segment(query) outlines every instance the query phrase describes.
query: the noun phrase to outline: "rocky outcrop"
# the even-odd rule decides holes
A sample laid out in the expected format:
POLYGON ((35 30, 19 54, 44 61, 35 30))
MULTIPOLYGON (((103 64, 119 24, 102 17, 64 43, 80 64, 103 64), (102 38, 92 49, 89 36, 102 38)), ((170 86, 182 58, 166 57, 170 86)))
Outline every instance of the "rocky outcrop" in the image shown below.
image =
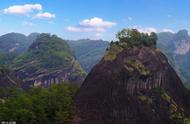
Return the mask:
POLYGON ((44 87, 46 88, 54 84, 60 83, 61 82, 65 82, 69 81, 74 82, 78 85, 80 85, 83 80, 84 80, 85 74, 80 74, 76 73, 80 70, 76 70, 76 67, 74 66, 72 67, 68 67, 67 69, 61 68, 63 69, 57 69, 49 71, 47 70, 49 69, 42 69, 30 71, 26 70, 24 70, 25 68, 22 70, 18 69, 18 70, 19 71, 15 70, 16 75, 24 81, 25 83, 22 84, 22 87, 25 89, 29 89, 30 87, 37 86, 44 87))
POLYGON ((109 50, 105 55, 101 62, 94 67, 87 77, 79 90, 76 95, 74 99, 75 107, 75 116, 73 120, 73 124, 181 124, 185 123, 188 119, 190 106, 189 97, 190 96, 189 91, 185 89, 180 79, 173 69, 169 64, 167 59, 160 51, 153 48, 145 47, 134 47, 132 48, 127 48, 118 50, 114 49, 114 51, 118 51, 117 54, 109 54, 109 50))
POLYGON ((190 70, 189 72, 190 65, 189 67, 190 59, 189 60, 190 52, 190 37, 187 30, 180 30, 180 31, 174 34, 175 33, 170 33, 166 32, 160 33, 158 35, 158 46, 167 57, 174 68, 185 84, 189 85, 190 75, 190 70))
POLYGON ((174 52, 177 54, 182 55, 184 55, 188 53, 190 49, 190 37, 187 30, 183 30, 179 31, 174 37, 173 40, 175 47, 176 48, 174 52))
POLYGON ((1 67, 0 72, 0 88, 4 88, 17 87, 21 87, 22 83, 22 81, 16 77, 14 73, 7 69, 2 69, 1 67))

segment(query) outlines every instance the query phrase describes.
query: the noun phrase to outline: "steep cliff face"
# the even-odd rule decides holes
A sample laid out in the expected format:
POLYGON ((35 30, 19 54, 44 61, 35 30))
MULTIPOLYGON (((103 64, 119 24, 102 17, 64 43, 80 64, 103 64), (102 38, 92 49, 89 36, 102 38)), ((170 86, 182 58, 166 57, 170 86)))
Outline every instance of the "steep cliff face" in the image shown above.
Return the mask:
POLYGON ((110 51, 106 51, 105 55, 101 62, 94 67, 87 77, 80 89, 76 95, 74 100, 75 106, 75 117, 72 124, 182 124, 188 121, 189 112, 190 108, 189 93, 184 87, 180 79, 168 62, 165 56, 159 51, 154 48, 146 47, 142 47, 124 48, 113 45, 110 51))
POLYGON ((7 69, 3 68, 0 67, 0 88, 5 88, 16 87, 20 87, 22 83, 22 81, 16 77, 14 73, 7 69))

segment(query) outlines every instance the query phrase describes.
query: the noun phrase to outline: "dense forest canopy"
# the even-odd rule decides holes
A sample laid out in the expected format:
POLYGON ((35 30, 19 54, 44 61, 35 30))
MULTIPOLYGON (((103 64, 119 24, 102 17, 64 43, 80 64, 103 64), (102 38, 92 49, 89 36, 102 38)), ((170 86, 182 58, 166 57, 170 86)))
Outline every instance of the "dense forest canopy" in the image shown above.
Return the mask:
POLYGON ((50 88, 46 89, 38 87, 33 88, 28 91, 22 91, 21 89, 15 88, 10 88, 6 89, 4 88, 0 89, 0 122, 5 121, 16 121, 16 123, 21 124, 66 124, 70 123, 71 120, 73 115, 73 100, 72 100, 77 88, 76 86, 70 83, 59 83, 61 84, 52 85, 50 88))

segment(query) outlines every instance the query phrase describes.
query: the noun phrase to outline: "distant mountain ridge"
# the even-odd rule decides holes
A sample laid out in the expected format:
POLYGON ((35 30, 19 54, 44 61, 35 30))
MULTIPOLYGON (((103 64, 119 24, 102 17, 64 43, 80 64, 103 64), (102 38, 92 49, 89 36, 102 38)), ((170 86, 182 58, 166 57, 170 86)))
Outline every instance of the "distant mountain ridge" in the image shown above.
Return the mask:
POLYGON ((190 79, 190 63, 190 37, 187 30, 180 30, 179 32, 175 33, 171 33, 167 32, 159 33, 158 36, 158 49, 159 47, 168 58, 170 61, 170 62, 175 69, 178 73, 185 83, 189 83, 190 79))
POLYGON ((67 41, 68 43, 71 47, 77 59, 80 63, 84 70, 88 73, 93 67, 93 66, 97 64, 103 56, 106 49, 109 45, 109 43, 108 41, 98 40, 82 39, 81 40, 71 41, 67 41))
POLYGON ((17 33, 10 33, 0 36, 0 64, 6 65, 10 64, 13 59, 20 54, 26 51, 28 48, 35 40, 39 35, 39 33, 31 33, 31 34, 27 36, 23 34, 17 33))
POLYGON ((24 52, 22 51, 27 50, 27 48, 31 43, 35 41, 35 40, 39 35, 39 33, 31 33, 30 35, 26 36, 24 34, 16 33, 10 33, 0 36, 0 48, 1 52, 24 52))
MULTIPOLYGON (((158 46, 167 57, 168 58, 171 65, 173 66, 180 76, 182 78, 183 82, 188 83, 190 79, 189 65, 190 59, 190 49, 189 51, 190 45, 190 39, 187 30, 182 30, 177 33, 164 32, 158 33, 158 46)), ((87 74, 100 60, 104 54, 106 49, 109 45, 108 41, 99 40, 81 39, 82 40, 70 41, 66 41, 70 46, 72 50, 72 55, 75 56, 78 61, 87 74)), ((3 65, 10 65, 14 59, 24 52, 28 51, 27 50, 40 34, 41 33, 33 33, 27 36, 17 33, 9 33, 2 36, 0 36, 0 64, 3 65)))
POLYGON ((181 30, 175 34, 174 33, 166 32, 158 33, 158 44, 159 42, 158 46, 161 45, 165 46, 166 47, 170 47, 171 50, 173 50, 173 52, 179 55, 183 55, 187 54, 190 50, 190 37, 187 30, 181 30))

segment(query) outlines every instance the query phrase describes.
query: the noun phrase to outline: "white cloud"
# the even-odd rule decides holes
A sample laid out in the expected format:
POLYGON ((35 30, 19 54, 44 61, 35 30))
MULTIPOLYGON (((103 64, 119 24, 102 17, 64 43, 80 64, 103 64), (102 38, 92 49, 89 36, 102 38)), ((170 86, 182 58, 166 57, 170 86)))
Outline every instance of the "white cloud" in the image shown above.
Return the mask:
POLYGON ((172 29, 163 29, 162 32, 166 32, 175 33, 172 29))
POLYGON ((142 27, 134 26, 133 28, 138 30, 138 31, 142 33, 146 33, 151 34, 149 33, 153 32, 157 33, 158 32, 156 28, 151 27, 147 27, 143 28, 142 27))
POLYGON ((49 12, 43 12, 43 6, 40 4, 25 4, 23 5, 14 5, 9 7, 2 10, 1 9, 1 14, 5 14, 18 15, 23 15, 29 17, 31 17, 37 19, 51 19, 56 18, 56 15, 49 12))
POLYGON ((66 28, 68 30, 66 31, 75 32, 102 32, 102 33, 106 31, 104 28, 100 28, 96 27, 95 28, 91 27, 84 27, 74 26, 70 26, 66 28))
POLYGON ((80 22, 81 27, 82 26, 89 27, 97 27, 108 28, 116 25, 116 23, 107 21, 104 21, 103 19, 96 17, 90 19, 86 19, 80 22))
POLYGON ((77 26, 71 26, 67 27, 67 31, 74 32, 96 32, 101 33, 106 32, 106 29, 109 28, 110 28, 116 25, 116 23, 114 22, 106 21, 100 18, 96 17, 94 17, 94 18, 82 20, 77 26))
POLYGON ((164 28, 166 29, 157 30, 156 28, 152 27, 143 27, 137 26, 133 26, 132 29, 137 29, 139 32, 151 34, 149 33, 153 32, 157 33, 162 32, 168 32, 175 33, 172 29, 164 28))
POLYGON ((14 5, 4 9, 3 12, 5 14, 18 14, 23 15, 28 14, 36 10, 37 11, 39 11, 43 9, 41 4, 26 4, 24 5, 14 5))
POLYGON ((34 16, 34 18, 43 19, 51 19, 56 18, 55 14, 49 13, 50 12, 46 12, 42 13, 39 13, 34 16))
POLYGON ((81 29, 78 27, 70 26, 66 28, 68 29, 67 30, 71 32, 81 32, 81 29))

